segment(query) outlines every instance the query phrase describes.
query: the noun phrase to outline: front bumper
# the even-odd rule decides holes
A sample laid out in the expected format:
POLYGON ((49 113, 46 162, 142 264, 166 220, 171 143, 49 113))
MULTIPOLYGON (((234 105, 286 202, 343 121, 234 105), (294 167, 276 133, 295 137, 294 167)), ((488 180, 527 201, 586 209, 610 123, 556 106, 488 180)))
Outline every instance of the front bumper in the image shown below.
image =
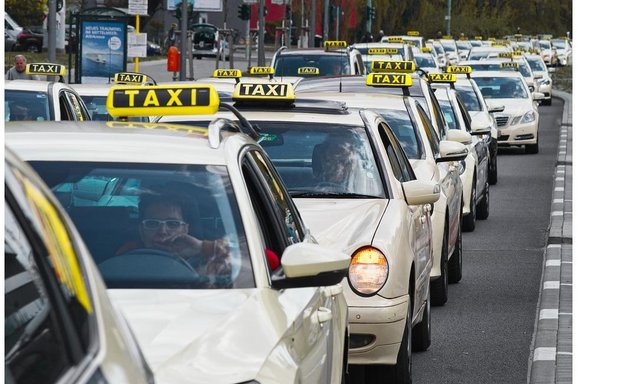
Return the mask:
POLYGON ((348 363, 361 365, 382 364, 392 365, 396 363, 397 357, 405 327, 409 297, 405 295, 394 299, 388 299, 378 296, 370 299, 370 306, 358 306, 349 304, 348 308, 349 312, 350 345, 348 359, 348 363), (370 340, 367 344, 358 346, 354 344, 356 339, 370 340))
POLYGON ((509 121, 505 126, 499 128, 499 137, 497 141, 499 146, 518 145, 535 144, 537 143, 538 125, 538 117, 533 122, 524 124, 509 125, 509 121))

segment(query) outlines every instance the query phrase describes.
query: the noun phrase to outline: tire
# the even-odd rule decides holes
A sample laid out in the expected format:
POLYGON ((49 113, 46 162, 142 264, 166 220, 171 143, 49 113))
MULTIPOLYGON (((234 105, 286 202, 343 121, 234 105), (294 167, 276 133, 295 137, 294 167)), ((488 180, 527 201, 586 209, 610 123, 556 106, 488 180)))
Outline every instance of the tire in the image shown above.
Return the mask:
POLYGON ((489 217, 490 211, 490 189, 489 184, 487 181, 485 184, 485 189, 484 194, 482 199, 479 203, 476 208, 477 214, 477 219, 481 220, 485 220, 489 217))
POLYGON ((366 381, 369 383, 380 384, 384 383, 401 384, 411 384, 411 374, 412 352, 411 348, 412 344, 412 320, 413 300, 410 296, 410 301, 407 312, 405 328, 397 357, 397 361, 395 365, 375 365, 366 367, 366 381))
POLYGON ((470 211, 467 215, 463 216, 462 227, 463 232, 470 232, 474 231, 475 227, 476 217, 476 203, 475 205, 476 197, 476 177, 473 181, 473 184, 471 192, 470 205, 470 211))
POLYGON ((488 178, 489 184, 493 185, 497 184, 498 178, 497 157, 497 153, 495 153, 490 155, 490 164, 488 178))
POLYGON ((546 99, 541 102, 541 105, 547 106, 551 106, 552 104, 552 98, 548 99, 550 100, 546 100, 546 99))
POLYGON ((453 283, 457 283, 461 280, 462 276, 463 265, 462 252, 462 236, 461 226, 458 232, 458 236, 455 248, 451 257, 448 262, 448 270, 449 284, 453 283))
POLYGON ((539 146, 537 141, 535 144, 525 145, 525 152, 528 154, 537 154, 539 151, 539 146))
POLYGON ((437 279, 431 281, 430 287, 431 301, 433 305, 442 306, 448 301, 448 284, 449 280, 448 271, 448 224, 445 224, 445 227, 443 236, 440 266, 441 276, 437 279))
POLYGON ((430 292, 428 293, 423 314, 422 321, 413 327, 412 336, 412 352, 424 351, 428 350, 431 344, 431 305, 430 292))

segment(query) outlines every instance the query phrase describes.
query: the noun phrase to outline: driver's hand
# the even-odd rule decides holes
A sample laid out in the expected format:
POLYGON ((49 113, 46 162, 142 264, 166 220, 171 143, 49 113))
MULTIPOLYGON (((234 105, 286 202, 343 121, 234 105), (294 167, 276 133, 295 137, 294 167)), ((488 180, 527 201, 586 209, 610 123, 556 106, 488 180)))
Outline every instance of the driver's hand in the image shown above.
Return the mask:
POLYGON ((169 237, 165 238, 162 242, 171 252, 175 253, 180 256, 187 258, 201 254, 202 248, 202 241, 188 234, 181 233, 179 234, 175 234, 169 237))
POLYGON ((210 275, 231 275, 231 265, 230 250, 228 242, 225 238, 213 240, 213 255, 210 257, 206 266, 206 273, 210 275))

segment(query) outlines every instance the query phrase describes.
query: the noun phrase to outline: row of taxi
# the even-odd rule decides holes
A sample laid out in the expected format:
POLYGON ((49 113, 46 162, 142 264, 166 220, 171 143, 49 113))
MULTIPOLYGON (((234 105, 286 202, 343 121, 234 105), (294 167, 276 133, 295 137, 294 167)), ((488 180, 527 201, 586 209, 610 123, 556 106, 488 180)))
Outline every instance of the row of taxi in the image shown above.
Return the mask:
MULTIPOLYGON (((506 127, 496 124, 513 96, 492 99, 483 89, 504 88, 465 67, 451 67, 448 74, 417 71, 415 60, 392 60, 387 50, 366 52, 359 60, 369 64, 370 74, 318 77, 318 66, 297 64, 302 76, 274 76, 274 68, 252 68, 248 77, 235 70, 217 70, 214 78, 201 81, 158 85, 142 74, 117 74, 120 83, 89 99, 70 86, 54 82, 29 82, 40 95, 26 102, 12 95, 30 90, 24 81, 5 82, 5 143, 5 175, 5 185, 18 185, 11 192, 21 204, 5 200, 19 223, 5 229, 34 236, 11 235, 42 254, 36 266, 26 245, 15 253, 15 281, 31 287, 29 296, 10 290, 15 323, 6 337, 11 337, 8 374, 17 382, 44 375, 87 379, 96 374, 110 382, 267 383, 283 382, 340 383, 348 378, 348 365, 365 366, 368 382, 410 383, 412 352, 426 350, 431 344, 431 306, 447 304, 449 284, 463 279, 462 231, 474 230, 476 220, 490 217, 490 185, 497 182, 497 147, 512 138, 533 153, 526 112, 512 117, 506 127), (52 341, 62 350, 50 354, 49 365, 33 362, 33 351, 48 350, 52 341), (27 122, 13 117, 13 104, 32 106, 27 122), (91 104, 104 106, 98 113, 107 121, 95 122, 91 104), (56 359, 64 359, 54 373, 45 373, 56 359), (45 113, 36 115, 36 102, 42 101, 45 113), (56 86, 72 96, 51 93, 56 86), (108 342, 108 334, 119 335, 114 342, 108 342), (127 355, 117 352, 126 344, 127 355)), ((518 80, 532 107, 537 105, 520 72, 503 70, 492 76, 518 80)), ((63 75, 63 67, 50 65, 46 74, 63 75)), ((336 46, 330 52, 345 52, 348 48, 336 46)))

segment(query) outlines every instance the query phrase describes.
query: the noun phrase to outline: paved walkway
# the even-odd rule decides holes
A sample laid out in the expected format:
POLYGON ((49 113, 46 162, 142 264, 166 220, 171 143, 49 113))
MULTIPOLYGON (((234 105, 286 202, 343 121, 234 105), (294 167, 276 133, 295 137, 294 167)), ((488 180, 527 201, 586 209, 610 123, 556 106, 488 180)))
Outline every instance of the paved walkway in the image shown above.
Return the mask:
POLYGON ((553 198, 548 239, 544 260, 544 266, 541 283, 537 317, 530 355, 528 380, 528 384, 572 384, 573 341, 572 336, 573 311, 572 298, 573 269, 572 264, 572 149, 572 94, 554 90, 553 95, 565 101, 560 131, 560 139, 556 165, 553 198))

